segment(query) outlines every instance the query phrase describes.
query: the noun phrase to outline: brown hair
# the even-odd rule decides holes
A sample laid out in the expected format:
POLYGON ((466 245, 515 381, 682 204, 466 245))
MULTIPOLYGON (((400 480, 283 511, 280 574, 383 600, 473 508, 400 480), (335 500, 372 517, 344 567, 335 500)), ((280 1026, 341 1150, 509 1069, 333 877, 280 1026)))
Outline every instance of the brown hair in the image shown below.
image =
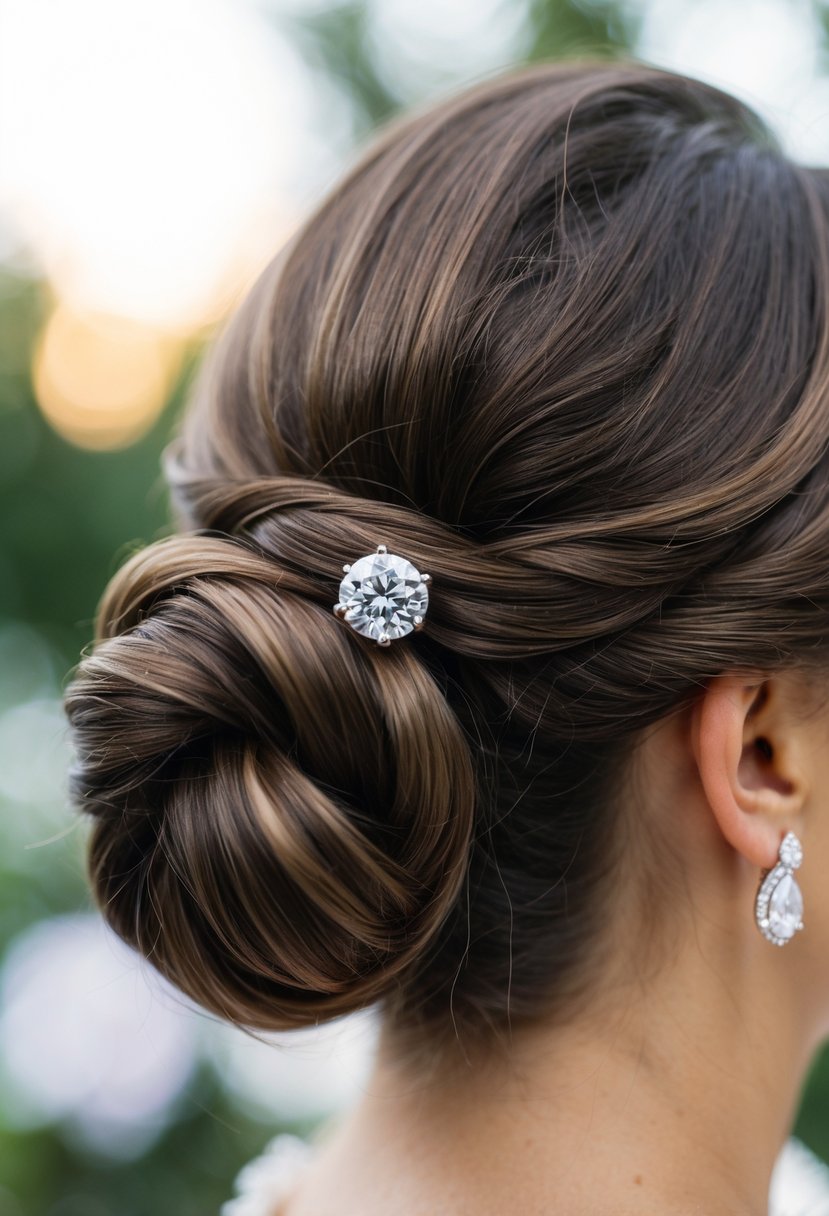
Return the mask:
POLYGON ((378 1002, 402 1046, 494 1043, 508 1022, 570 1015, 594 984, 618 873, 643 863, 619 790, 641 731, 694 699, 710 676, 736 666, 817 668, 829 649, 829 172, 793 164, 752 109, 714 86, 642 64, 572 61, 504 73, 388 124, 271 263, 209 350, 164 461, 178 531, 132 554, 109 582, 98 609, 94 649, 83 655, 64 697, 77 755, 70 774, 72 801, 91 816, 90 880, 112 927, 206 1009, 254 1030, 295 1028, 378 1002), (333 615, 343 565, 381 544, 434 576, 425 628, 380 649, 333 615))

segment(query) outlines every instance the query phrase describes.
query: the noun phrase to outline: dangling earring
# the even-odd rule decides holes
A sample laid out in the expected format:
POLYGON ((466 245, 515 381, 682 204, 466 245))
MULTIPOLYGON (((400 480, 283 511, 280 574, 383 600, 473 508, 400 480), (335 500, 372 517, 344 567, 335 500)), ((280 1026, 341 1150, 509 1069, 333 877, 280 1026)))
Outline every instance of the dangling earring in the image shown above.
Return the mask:
POLYGON ((778 861, 772 868, 763 870, 755 904, 755 919, 761 931, 768 940, 776 945, 783 946, 793 937, 796 931, 803 929, 803 905, 802 892, 792 872, 801 865, 803 857, 802 845, 794 832, 788 830, 779 847, 778 861))

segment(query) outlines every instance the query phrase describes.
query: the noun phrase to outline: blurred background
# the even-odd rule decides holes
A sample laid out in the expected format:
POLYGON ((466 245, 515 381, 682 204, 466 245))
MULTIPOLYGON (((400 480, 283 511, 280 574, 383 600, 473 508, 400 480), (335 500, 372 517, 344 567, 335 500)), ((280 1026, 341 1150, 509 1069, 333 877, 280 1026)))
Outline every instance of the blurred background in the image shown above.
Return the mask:
MULTIPOLYGON (((203 1216, 217 1212, 238 1169, 279 1130, 305 1131, 355 1097, 371 1057, 376 1028, 369 1013, 305 1033, 258 1041, 190 1008, 108 933, 91 909, 83 875, 84 826, 69 812, 64 785, 70 757, 59 699, 67 673, 91 638, 96 599, 127 553, 169 531, 159 460, 202 346, 260 269, 377 123, 399 109, 507 66, 544 58, 627 54, 698 75, 744 96, 768 117, 792 154, 808 162, 829 163, 829 4, 812 0, 349 0, 343 3, 284 0, 3 0, 0 9, 0 1193, 0 1216, 203 1216)), ((829 1056, 817 1059, 804 1092, 795 1132, 829 1160, 829 1056)))

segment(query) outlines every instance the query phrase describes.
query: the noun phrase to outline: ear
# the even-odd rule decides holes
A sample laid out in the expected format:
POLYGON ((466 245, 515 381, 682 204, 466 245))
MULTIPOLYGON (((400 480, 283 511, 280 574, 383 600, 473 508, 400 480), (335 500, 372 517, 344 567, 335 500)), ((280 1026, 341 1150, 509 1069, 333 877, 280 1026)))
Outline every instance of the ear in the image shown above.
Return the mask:
POLYGON ((779 844, 787 829, 799 832, 803 808, 808 795, 808 748, 804 730, 792 708, 785 686, 779 676, 730 672, 714 677, 694 707, 691 720, 692 744, 704 791, 724 838, 752 864, 768 868, 776 862, 779 844))

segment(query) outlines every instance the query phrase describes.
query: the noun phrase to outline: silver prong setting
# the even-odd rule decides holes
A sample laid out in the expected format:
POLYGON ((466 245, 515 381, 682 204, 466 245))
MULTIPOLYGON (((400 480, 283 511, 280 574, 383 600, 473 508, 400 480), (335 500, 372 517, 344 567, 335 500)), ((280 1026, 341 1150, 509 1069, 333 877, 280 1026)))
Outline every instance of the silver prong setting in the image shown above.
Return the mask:
POLYGON ((333 608, 334 614, 351 625, 354 630, 385 648, 394 640, 423 629, 429 602, 429 589, 433 576, 421 573, 409 559, 388 551, 387 544, 379 543, 374 552, 342 566, 344 577, 340 580, 339 599, 333 608))

